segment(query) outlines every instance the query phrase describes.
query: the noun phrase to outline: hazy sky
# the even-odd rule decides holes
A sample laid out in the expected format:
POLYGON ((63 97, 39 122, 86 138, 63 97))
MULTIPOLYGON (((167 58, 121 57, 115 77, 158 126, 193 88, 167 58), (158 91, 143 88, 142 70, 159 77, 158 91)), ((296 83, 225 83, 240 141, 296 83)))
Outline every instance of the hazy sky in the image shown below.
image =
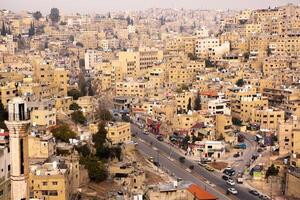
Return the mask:
POLYGON ((136 10, 148 8, 153 7, 165 8, 166 7, 173 8, 218 9, 227 9, 260 8, 264 8, 278 6, 288 3, 300 4, 300 0, 0 0, 0 8, 12 10, 17 12, 23 10, 35 11, 38 10, 42 11, 44 13, 49 13, 51 8, 55 7, 59 8, 62 13, 73 13, 77 12, 84 13, 101 13, 110 11, 121 10, 136 10))

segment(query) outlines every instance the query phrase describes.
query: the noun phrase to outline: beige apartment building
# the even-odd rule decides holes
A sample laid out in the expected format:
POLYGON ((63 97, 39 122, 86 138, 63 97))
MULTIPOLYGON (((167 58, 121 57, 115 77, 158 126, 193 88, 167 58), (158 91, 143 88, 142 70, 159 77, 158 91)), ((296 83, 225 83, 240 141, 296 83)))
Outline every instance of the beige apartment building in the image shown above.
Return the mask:
POLYGON ((190 109, 191 111, 194 107, 194 100, 195 98, 193 93, 191 92, 184 91, 180 93, 176 93, 175 95, 176 107, 178 112, 183 113, 187 113, 189 110, 188 111, 188 106, 190 106, 190 109))
POLYGON ((117 122, 113 123, 109 123, 106 128, 107 128, 108 134, 107 132, 107 137, 111 144, 127 143, 127 142, 131 141, 131 132, 130 123, 120 122, 117 122))
POLYGON ((84 97, 79 97, 78 100, 74 101, 81 107, 81 109, 84 115, 86 115, 90 114, 94 112, 94 107, 95 101, 94 97, 90 96, 82 96, 84 97))
POLYGON ((55 100, 53 99, 44 99, 40 101, 33 101, 28 103, 28 107, 31 111, 30 117, 31 119, 31 124, 34 126, 43 126, 48 127, 57 125, 56 124, 56 115, 55 100))
POLYGON ((33 134, 28 136, 28 145, 29 147, 33 147, 35 148, 30 148, 28 149, 28 153, 29 159, 43 159, 45 160, 54 155, 55 147, 55 143, 54 138, 50 132, 46 132, 45 134, 43 133, 33 134))
POLYGON ((254 95, 249 97, 245 96, 240 98, 240 109, 235 110, 236 112, 240 112, 239 118, 243 121, 245 121, 246 122, 251 120, 252 110, 258 108, 267 108, 268 106, 268 100, 266 97, 262 97, 261 94, 256 94, 256 96, 254 95))
POLYGON ((215 137, 218 138, 219 138, 222 136, 226 142, 233 143, 235 140, 235 136, 233 132, 232 122, 232 118, 231 115, 219 114, 217 115, 216 116, 216 133, 215 137))
POLYGON ((260 128, 263 129, 273 130, 277 130, 279 126, 279 122, 284 121, 285 117, 285 112, 282 110, 275 108, 269 109, 271 108, 265 109, 267 108, 256 108, 252 110, 251 117, 251 122, 254 123, 260 124, 260 128))
POLYGON ((127 81, 117 82, 116 83, 115 89, 116 93, 116 96, 121 96, 138 97, 143 98, 147 96, 146 83, 147 82, 140 81, 136 81, 132 79, 128 79, 127 81))
POLYGON ((279 123, 278 135, 279 149, 279 155, 286 155, 290 153, 299 153, 300 151, 300 126, 299 119, 295 116, 292 117, 294 118, 287 120, 289 121, 283 121, 279 123))
POLYGON ((70 181, 68 177, 70 172, 69 169, 60 168, 57 163, 47 163, 40 165, 31 166, 31 171, 29 177, 29 181, 31 194, 30 196, 37 199, 62 200, 70 200, 72 193, 71 194, 70 181))
POLYGON ((0 87, 0 98, 1 102, 6 108, 7 104, 10 100, 18 95, 18 92, 16 87, 16 83, 14 82, 9 82, 7 83, 1 84, 0 87))

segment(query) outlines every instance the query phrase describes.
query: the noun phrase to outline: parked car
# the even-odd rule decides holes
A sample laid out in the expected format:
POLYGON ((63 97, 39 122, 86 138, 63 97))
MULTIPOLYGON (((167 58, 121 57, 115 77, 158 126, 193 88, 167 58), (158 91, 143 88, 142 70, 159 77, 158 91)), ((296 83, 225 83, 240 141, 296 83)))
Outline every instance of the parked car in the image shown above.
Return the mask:
POLYGON ((246 149, 246 144, 244 143, 239 143, 235 145, 234 148, 237 149, 246 149))
POLYGON ((228 187, 227 192, 229 195, 230 193, 236 195, 238 194, 238 191, 234 188, 229 188, 228 187))
POLYGON ((240 154, 238 153, 236 153, 232 156, 235 158, 240 157, 240 154))
POLYGON ((184 163, 185 161, 185 157, 181 156, 180 158, 179 156, 179 162, 184 163))
POLYGON ((222 178, 222 179, 226 181, 230 178, 226 175, 223 175, 222 178))
POLYGON ((143 134, 148 135, 149 135, 149 132, 148 131, 144 131, 143 134))
POLYGON ((199 165, 203 167, 205 167, 207 165, 201 161, 199 161, 198 164, 199 165))
POLYGON ((213 172, 214 170, 214 168, 213 168, 208 165, 204 168, 207 170, 213 172))
POLYGON ((158 135, 157 134, 157 138, 156 136, 157 140, 162 141, 164 140, 163 137, 164 136, 158 135))
POLYGON ((249 193, 254 194, 252 195, 258 196, 260 194, 255 190, 249 190, 249 193))
POLYGON ((236 185, 235 184, 235 182, 231 179, 229 179, 225 182, 228 182, 226 183, 232 186, 236 185))
POLYGON ((229 176, 231 176, 235 175, 235 170, 231 168, 225 168, 223 171, 223 173, 229 176))

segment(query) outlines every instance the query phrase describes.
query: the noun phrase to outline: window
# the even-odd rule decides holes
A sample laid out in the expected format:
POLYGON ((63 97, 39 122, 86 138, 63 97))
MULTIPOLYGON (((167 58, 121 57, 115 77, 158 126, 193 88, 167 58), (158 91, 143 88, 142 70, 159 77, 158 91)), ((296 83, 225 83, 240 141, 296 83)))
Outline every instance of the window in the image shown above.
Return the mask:
POLYGON ((52 184, 53 185, 58 185, 58 182, 57 181, 53 181, 52 184))
POLYGON ((43 181, 45 182, 42 182, 43 187, 44 186, 47 186, 47 182, 43 181))

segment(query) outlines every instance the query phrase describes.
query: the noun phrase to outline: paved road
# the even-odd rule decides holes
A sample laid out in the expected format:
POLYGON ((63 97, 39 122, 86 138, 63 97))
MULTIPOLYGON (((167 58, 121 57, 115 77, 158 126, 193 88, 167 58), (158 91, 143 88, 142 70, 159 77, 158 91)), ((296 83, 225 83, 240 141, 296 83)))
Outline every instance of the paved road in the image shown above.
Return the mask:
POLYGON ((237 172, 243 172, 246 167, 247 163, 251 160, 253 153, 255 153, 257 149, 257 144, 255 141, 255 136, 252 135, 247 133, 243 133, 243 134, 245 137, 245 143, 247 146, 248 147, 244 150, 243 151, 243 156, 239 157, 240 158, 235 159, 235 161, 232 166, 237 172))
POLYGON ((246 188, 241 185, 237 185, 234 187, 238 190, 239 194, 235 196, 231 195, 229 196, 223 195, 226 191, 229 186, 225 181, 221 179, 221 174, 217 172, 209 172, 205 169, 193 161, 186 159, 183 165, 177 161, 181 155, 177 152, 179 151, 169 145, 163 142, 158 141, 152 134, 148 135, 142 134, 142 131, 136 126, 132 124, 132 131, 136 136, 144 141, 149 144, 153 144, 151 146, 140 142, 138 148, 144 155, 148 156, 152 156, 157 159, 158 156, 159 162, 163 168, 167 169, 178 177, 179 177, 185 180, 189 180, 205 188, 205 184, 203 182, 205 179, 216 185, 218 192, 210 186, 206 185, 207 190, 215 195, 220 199, 228 199, 230 196, 230 199, 253 200, 259 199, 249 193, 247 188, 246 188), (190 165, 194 165, 194 169, 192 174, 183 169, 190 167, 190 165), (221 189, 222 193, 218 190, 221 189))

